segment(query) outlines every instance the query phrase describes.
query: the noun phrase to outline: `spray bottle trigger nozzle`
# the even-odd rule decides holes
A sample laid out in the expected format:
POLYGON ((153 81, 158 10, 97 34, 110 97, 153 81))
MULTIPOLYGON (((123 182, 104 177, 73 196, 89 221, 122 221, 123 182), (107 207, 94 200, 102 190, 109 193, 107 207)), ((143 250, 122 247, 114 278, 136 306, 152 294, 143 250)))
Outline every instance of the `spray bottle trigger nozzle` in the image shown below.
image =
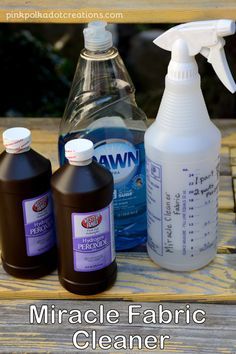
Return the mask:
MULTIPOLYGON (((235 22, 231 20, 224 19, 220 20, 201 21, 183 24, 172 28, 154 40, 154 43, 164 49, 172 52, 172 58, 180 58, 179 62, 181 63, 181 59, 182 51, 180 46, 176 46, 177 41, 181 40, 185 42, 188 48, 188 53, 189 57, 193 57, 199 53, 206 57, 209 63, 211 63, 217 75, 224 85, 233 93, 236 91, 236 85, 233 78, 227 63, 223 47, 224 47, 225 43, 223 36, 227 36, 235 33, 235 22), (173 53, 177 51, 177 55, 173 53)), ((183 72, 176 74, 177 69, 176 64, 170 71, 173 75, 173 77, 182 77, 183 72)), ((183 63, 187 61, 183 59, 183 63)), ((185 69, 181 68, 180 71, 185 69)))
POLYGON ((207 60, 212 66, 215 72, 221 81, 230 92, 233 93, 236 91, 236 84, 234 80, 228 65, 228 63, 226 59, 225 53, 223 48, 225 44, 225 40, 223 38, 219 38, 218 43, 215 45, 209 48, 202 48, 200 52, 203 56, 207 58, 207 60))

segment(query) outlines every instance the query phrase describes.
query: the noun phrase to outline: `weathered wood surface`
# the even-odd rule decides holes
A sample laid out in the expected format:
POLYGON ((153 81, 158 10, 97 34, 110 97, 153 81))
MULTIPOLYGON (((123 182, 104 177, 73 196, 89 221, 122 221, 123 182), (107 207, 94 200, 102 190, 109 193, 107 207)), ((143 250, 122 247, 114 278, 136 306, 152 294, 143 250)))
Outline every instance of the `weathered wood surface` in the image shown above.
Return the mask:
POLYGON ((220 171, 221 175, 230 176, 231 176, 231 152, 229 147, 227 146, 222 146, 221 151, 220 171))
POLYGON ((221 212, 223 213, 219 213, 219 238, 218 253, 235 253, 236 251, 236 218, 234 213, 226 212, 221 212))
POLYGON ((236 193, 235 181, 236 177, 236 148, 231 148, 230 151, 230 158, 231 170, 232 176, 234 180, 234 192, 236 193))
POLYGON ((190 273, 184 272, 173 272, 162 269, 151 261, 146 253, 128 252, 130 253, 119 253, 117 257, 118 265, 118 277, 114 286, 110 289, 97 295, 89 296, 81 296, 70 293, 60 286, 57 275, 55 273, 34 281, 15 279, 6 274, 2 268, 0 268, 0 299, 80 299, 109 300, 114 299, 119 300, 142 301, 185 301, 208 302, 223 302, 236 301, 236 254, 218 254, 213 262, 204 268, 190 273))
MULTIPOLYGON (((98 336, 109 334, 113 338, 117 335, 123 334, 141 335, 141 336, 167 334, 171 337, 166 342, 166 346, 163 352, 167 354, 176 353, 180 353, 191 354, 195 353, 226 354, 232 354, 236 352, 236 340, 235 336, 236 320, 236 305, 232 305, 190 304, 191 313, 199 308, 206 312, 206 322, 199 326, 192 321, 187 326, 182 316, 179 324, 160 325, 156 324, 143 325, 142 317, 138 317, 132 325, 128 324, 128 318, 127 314, 130 303, 124 302, 104 302, 105 311, 112 309, 119 311, 120 315, 120 322, 116 325, 109 324, 105 321, 104 325, 96 324, 91 325, 87 324, 78 325, 68 323, 66 315, 63 324, 29 324, 29 306, 32 301, 22 300, 3 300, 0 305, 0 352, 5 354, 8 353, 70 353, 76 351, 72 344, 72 337, 75 332, 82 329, 90 333, 92 330, 96 330, 98 336)), ((73 309, 79 310, 83 313, 87 310, 91 309, 98 311, 100 303, 88 301, 57 301, 35 301, 33 302, 39 309, 44 303, 50 307, 54 304, 56 309, 65 309, 69 311, 73 309)), ((185 309, 185 305, 177 303, 163 303, 163 308, 168 309, 174 312, 175 309, 185 309)), ((151 308, 157 310, 158 303, 140 303, 143 311, 151 308)), ((150 352, 147 350, 138 351, 134 350, 127 350, 118 352, 123 353, 132 354, 150 352)), ((105 351, 97 349, 95 350, 79 351, 88 354, 96 353, 103 354, 105 351)), ((115 354, 117 351, 115 349, 107 351, 111 354, 115 354)), ((160 351, 149 351, 156 353, 160 351)))
MULTIPOLYGON (((204 269, 190 273, 176 273, 167 271, 162 269, 153 263, 148 257, 146 253, 120 253, 118 256, 118 264, 119 266, 118 279, 114 287, 107 291, 99 295, 90 297, 92 299, 118 299, 140 301, 162 301, 166 300, 173 301, 204 301, 208 302, 219 301, 236 301, 236 255, 230 253, 235 252, 236 238, 235 214, 231 213, 219 213, 219 245, 218 252, 227 254, 219 254, 214 262, 204 269)), ((46 277, 35 281, 15 279, 6 274, 2 268, 0 268, 0 299, 69 299, 80 298, 84 299, 89 297, 82 297, 68 293, 60 286, 56 272, 46 277)))
POLYGON ((231 166, 236 166, 236 148, 231 148, 230 151, 230 162, 231 166))
POLYGON ((234 199, 235 205, 236 207, 236 178, 233 179, 234 195, 234 199))
POLYGON ((230 157, 231 171, 233 179, 233 185, 234 195, 234 199, 235 211, 236 209, 236 148, 231 148, 230 151, 230 157))
POLYGON ((217 126, 220 130, 222 134, 222 144, 223 146, 232 147, 230 148, 236 147, 236 119, 214 119, 213 121, 217 126))
POLYGON ((234 209, 234 196, 232 183, 232 177, 230 176, 220 176, 219 196, 219 210, 222 211, 233 211, 234 209))
MULTIPOLYGON (((87 22, 92 19, 101 19, 113 22, 126 23, 175 23, 196 20, 202 20, 218 18, 227 18, 236 19, 236 5, 234 0, 212 0, 206 1, 202 0, 193 2, 184 0, 173 0, 170 2, 163 0, 135 0, 128 1, 122 0, 109 2, 104 0, 97 1, 93 0, 89 2, 85 0, 69 0, 65 1, 61 0, 56 1, 52 0, 31 0, 27 1, 23 0, 2 0, 0 8, 0 22, 7 22, 7 14, 11 11, 23 11, 31 15, 26 22, 42 23, 82 23, 87 22), (59 18, 56 15, 52 16, 48 16, 52 10, 63 13, 59 18), (34 17, 35 11, 40 11, 41 16, 34 17), (85 14, 89 13, 89 17, 85 14)), ((12 22, 25 22, 22 18, 16 18, 9 20, 12 22)))

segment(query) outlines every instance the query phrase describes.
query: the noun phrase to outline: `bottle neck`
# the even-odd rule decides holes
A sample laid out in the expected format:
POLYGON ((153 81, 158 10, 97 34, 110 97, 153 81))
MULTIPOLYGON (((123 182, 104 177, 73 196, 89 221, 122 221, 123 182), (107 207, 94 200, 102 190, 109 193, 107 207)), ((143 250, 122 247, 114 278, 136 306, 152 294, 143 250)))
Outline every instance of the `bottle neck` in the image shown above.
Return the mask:
POLYGON ((16 155, 23 153, 24 153, 30 150, 31 148, 30 146, 26 146, 28 147, 20 148, 19 150, 13 149, 15 150, 7 148, 6 149, 5 151, 10 154, 18 154, 16 155))
POLYGON ((99 61, 110 60, 115 58, 119 55, 118 51, 115 47, 111 47, 105 50, 92 51, 85 48, 81 51, 80 56, 82 58, 86 60, 94 60, 99 61))
POLYGON ((69 164, 75 166, 84 166, 88 165, 92 163, 92 158, 84 161, 69 161, 69 164))
POLYGON ((163 127, 171 129, 173 128, 183 130, 196 130, 202 129, 209 124, 210 120, 200 86, 200 77, 198 73, 196 76, 188 80, 173 80, 166 76, 166 86, 160 106, 157 116, 156 124, 160 125, 163 127))

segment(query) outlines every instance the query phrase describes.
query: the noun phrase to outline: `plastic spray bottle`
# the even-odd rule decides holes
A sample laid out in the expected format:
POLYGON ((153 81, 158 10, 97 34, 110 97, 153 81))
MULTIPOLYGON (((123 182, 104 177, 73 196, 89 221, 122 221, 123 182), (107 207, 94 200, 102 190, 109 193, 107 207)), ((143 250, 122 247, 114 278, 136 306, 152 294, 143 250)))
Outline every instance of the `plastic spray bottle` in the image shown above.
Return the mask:
POLYGON ((65 113, 60 125, 59 149, 60 165, 65 164, 65 142, 79 137, 89 139, 95 144, 94 159, 112 172, 115 184, 114 195, 114 204, 116 249, 121 250, 128 249, 146 241, 146 194, 145 173, 144 132, 146 128, 146 117, 142 110, 138 108, 135 99, 135 89, 117 49, 113 47, 112 34, 106 29, 106 22, 91 22, 84 30, 85 49, 81 52, 65 113))
POLYGON ((150 258, 161 266, 170 270, 189 271, 205 266, 215 257, 217 245, 217 218, 219 171, 219 158, 221 139, 221 133, 210 120, 200 87, 200 78, 194 56, 200 53, 208 59, 222 83, 233 93, 236 87, 227 64, 223 47, 225 43, 222 37, 233 34, 235 30, 235 23, 230 20, 216 20, 188 23, 174 27, 156 39, 154 43, 162 48, 171 52, 171 58, 166 79, 166 86, 156 120, 145 134, 146 171, 147 185, 148 251, 150 258))

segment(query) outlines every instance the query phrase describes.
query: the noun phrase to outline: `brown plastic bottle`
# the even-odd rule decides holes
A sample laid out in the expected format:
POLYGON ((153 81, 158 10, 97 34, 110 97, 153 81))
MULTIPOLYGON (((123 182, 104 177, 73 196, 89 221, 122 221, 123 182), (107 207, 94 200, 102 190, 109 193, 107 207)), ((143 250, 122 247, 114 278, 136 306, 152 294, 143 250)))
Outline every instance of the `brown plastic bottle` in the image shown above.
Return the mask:
POLYGON ((5 270, 11 275, 22 278, 36 278, 49 273, 56 268, 56 254, 54 224, 53 212, 50 192, 51 162, 30 148, 31 138, 31 134, 29 130, 25 128, 12 128, 7 130, 3 134, 3 140, 6 150, 0 156, 0 221, 1 253, 2 263, 5 270))
POLYGON ((112 200, 114 187, 112 174, 106 169, 96 162, 92 160, 93 152, 93 146, 92 142, 86 139, 75 139, 68 142, 65 146, 65 151, 69 164, 65 165, 55 172, 52 178, 51 183, 53 195, 57 234, 58 238, 58 248, 59 252, 58 257, 59 279, 62 285, 69 291, 78 294, 94 294, 104 290, 113 284, 116 278, 117 268, 115 257, 114 230, 113 207, 112 200))

